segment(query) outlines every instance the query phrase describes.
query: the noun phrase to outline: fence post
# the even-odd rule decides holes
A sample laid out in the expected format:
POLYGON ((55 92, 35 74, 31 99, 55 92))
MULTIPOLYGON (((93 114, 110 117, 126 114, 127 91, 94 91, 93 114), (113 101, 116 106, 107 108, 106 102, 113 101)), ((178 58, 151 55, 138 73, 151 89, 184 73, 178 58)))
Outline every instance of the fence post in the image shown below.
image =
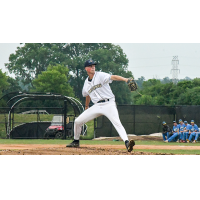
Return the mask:
POLYGON ((175 105, 174 106, 174 121, 176 121, 176 109, 177 109, 175 105))
POLYGON ((66 119, 67 115, 66 117, 67 107, 67 100, 64 100, 64 132, 63 139, 66 139, 66 119))

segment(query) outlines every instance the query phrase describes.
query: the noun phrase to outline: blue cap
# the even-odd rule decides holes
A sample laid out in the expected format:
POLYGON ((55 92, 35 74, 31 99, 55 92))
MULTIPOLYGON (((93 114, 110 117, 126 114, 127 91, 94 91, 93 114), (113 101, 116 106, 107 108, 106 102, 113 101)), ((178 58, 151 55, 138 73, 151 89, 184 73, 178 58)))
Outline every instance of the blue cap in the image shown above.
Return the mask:
POLYGON ((183 119, 179 119, 179 124, 182 120, 183 119))
POLYGON ((189 122, 185 121, 183 122, 186 124, 189 122))
POLYGON ((165 125, 167 123, 164 121, 163 120, 162 125, 165 125))
POLYGON ((194 120, 191 120, 191 123, 194 123, 194 120))
POLYGON ((94 65, 98 64, 94 62, 94 61, 90 59, 86 61, 84 66, 87 67, 88 66, 94 65))

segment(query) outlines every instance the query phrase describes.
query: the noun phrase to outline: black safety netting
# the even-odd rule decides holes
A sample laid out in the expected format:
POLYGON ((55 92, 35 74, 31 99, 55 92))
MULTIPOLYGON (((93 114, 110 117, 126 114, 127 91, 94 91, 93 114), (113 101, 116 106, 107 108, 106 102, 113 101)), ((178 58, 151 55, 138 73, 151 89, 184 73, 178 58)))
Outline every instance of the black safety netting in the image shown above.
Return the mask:
MULTIPOLYGON (((162 131, 162 121, 166 121, 171 127, 173 125, 173 121, 175 118, 175 108, 173 107, 161 106, 155 106, 133 105, 118 105, 119 118, 127 133, 127 134, 142 135, 149 135, 147 134, 157 133, 162 131)), ((100 116, 97 120, 95 131, 95 137, 109 137, 118 136, 118 134, 111 122, 104 116, 100 116)))

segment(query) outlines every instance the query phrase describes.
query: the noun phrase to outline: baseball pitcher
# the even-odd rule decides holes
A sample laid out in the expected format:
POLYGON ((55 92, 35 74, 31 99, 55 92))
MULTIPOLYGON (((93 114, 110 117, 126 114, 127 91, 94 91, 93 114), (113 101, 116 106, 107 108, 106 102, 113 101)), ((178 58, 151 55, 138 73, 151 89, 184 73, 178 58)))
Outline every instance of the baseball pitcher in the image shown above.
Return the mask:
POLYGON ((107 73, 95 71, 96 63, 92 60, 87 60, 84 67, 88 75, 85 81, 83 86, 82 93, 83 97, 86 97, 85 106, 85 111, 75 120, 74 127, 74 141, 65 147, 79 147, 79 141, 81 130, 82 125, 93 119, 98 117, 102 115, 106 116, 111 122, 124 142, 128 152, 132 151, 135 144, 134 140, 128 140, 127 134, 123 126, 120 121, 117 108, 115 101, 115 97, 109 85, 113 81, 123 81, 127 83, 132 92, 137 89, 137 85, 133 79, 134 78, 126 78, 119 76, 115 75, 111 75, 107 73), (94 104, 92 107, 89 108, 90 99, 94 104))

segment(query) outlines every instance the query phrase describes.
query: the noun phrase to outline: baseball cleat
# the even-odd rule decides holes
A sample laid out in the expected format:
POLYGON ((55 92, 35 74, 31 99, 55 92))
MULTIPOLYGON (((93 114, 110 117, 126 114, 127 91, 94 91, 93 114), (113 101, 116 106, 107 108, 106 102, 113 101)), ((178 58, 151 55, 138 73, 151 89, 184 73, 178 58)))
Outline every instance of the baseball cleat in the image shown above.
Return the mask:
POLYGON ((75 139, 73 142, 65 146, 68 147, 79 147, 79 141, 75 141, 75 139))
POLYGON ((125 145, 129 153, 130 152, 133 150, 133 146, 135 145, 135 141, 133 140, 127 141, 129 140, 125 141, 125 145))
POLYGON ((163 141, 167 143, 168 143, 168 140, 163 141))

